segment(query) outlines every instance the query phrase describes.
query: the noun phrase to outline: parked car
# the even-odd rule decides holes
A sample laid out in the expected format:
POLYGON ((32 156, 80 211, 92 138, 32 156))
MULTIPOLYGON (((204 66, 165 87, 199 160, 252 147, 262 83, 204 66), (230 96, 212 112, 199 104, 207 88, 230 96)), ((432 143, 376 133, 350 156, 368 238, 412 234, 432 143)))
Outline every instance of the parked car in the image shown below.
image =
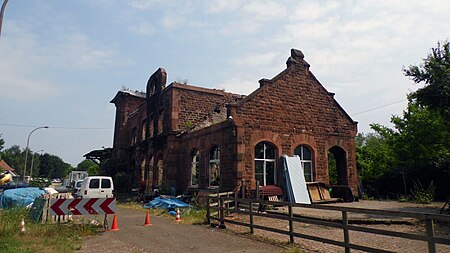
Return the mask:
POLYGON ((92 176, 84 179, 81 185, 80 194, 81 198, 109 198, 114 196, 113 191, 114 191, 114 187, 112 178, 107 176, 92 176))
POLYGON ((77 180, 74 184, 73 188, 72 189, 72 194, 74 198, 80 198, 81 196, 80 191, 82 184, 84 180, 84 179, 82 180, 77 180))

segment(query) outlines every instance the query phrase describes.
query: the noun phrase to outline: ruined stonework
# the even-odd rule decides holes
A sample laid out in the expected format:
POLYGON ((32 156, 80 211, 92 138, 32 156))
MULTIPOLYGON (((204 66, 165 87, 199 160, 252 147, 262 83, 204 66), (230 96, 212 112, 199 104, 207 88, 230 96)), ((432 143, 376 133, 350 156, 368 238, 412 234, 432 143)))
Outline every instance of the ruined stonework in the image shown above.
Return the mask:
POLYGON ((292 48, 291 55, 286 62, 287 68, 273 78, 259 80, 260 87, 248 96, 229 93, 222 90, 203 88, 174 82, 166 86, 167 72, 160 67, 149 79, 145 94, 120 90, 112 101, 117 107, 113 152, 114 158, 125 163, 136 184, 144 180, 149 188, 157 186, 174 187, 179 194, 188 191, 225 191, 239 189, 243 181, 247 189, 255 189, 257 179, 261 185, 276 184, 280 185, 281 179, 279 160, 282 154, 292 155, 299 154, 307 171, 309 167, 308 181, 330 182, 328 167, 328 157, 331 153, 335 158, 338 175, 337 184, 350 186, 354 195, 358 195, 354 138, 357 132, 357 125, 336 101, 333 93, 328 92, 312 74, 302 52, 292 48))

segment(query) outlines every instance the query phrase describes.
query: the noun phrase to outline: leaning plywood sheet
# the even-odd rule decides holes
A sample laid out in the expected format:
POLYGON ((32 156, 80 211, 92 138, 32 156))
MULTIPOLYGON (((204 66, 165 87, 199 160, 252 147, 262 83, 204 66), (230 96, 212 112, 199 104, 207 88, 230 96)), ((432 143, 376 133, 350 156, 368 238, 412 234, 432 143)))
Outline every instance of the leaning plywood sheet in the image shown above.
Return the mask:
POLYGON ((322 200, 320 192, 318 185, 314 183, 314 184, 309 183, 308 185, 307 183, 307 187, 309 191, 311 197, 311 201, 314 202, 322 200))
POLYGON ((297 156, 290 157, 286 155, 282 156, 283 171, 284 177, 285 175, 286 188, 288 199, 292 202, 298 203, 311 204, 305 178, 304 175, 304 171, 300 161, 300 158, 297 156))

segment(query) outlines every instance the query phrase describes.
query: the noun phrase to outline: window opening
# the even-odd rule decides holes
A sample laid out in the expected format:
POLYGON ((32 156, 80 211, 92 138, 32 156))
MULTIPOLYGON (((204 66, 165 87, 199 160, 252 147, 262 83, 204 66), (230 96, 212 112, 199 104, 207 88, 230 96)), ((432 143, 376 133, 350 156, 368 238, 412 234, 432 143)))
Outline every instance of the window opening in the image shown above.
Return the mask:
POLYGON ((214 146, 210 151, 209 168, 209 185, 212 186, 219 186, 220 180, 220 150, 218 146, 214 146))
POLYGON ((194 150, 192 154, 191 173, 191 186, 198 186, 199 172, 199 168, 200 162, 199 164, 200 158, 200 153, 198 150, 194 150))
POLYGON ((255 147, 255 179, 260 182, 261 185, 273 185, 277 183, 276 170, 276 149, 274 145, 264 142, 260 142, 255 147))
POLYGON ((312 153, 309 148, 303 145, 299 145, 294 151, 294 154, 299 156, 300 158, 301 164, 304 170, 304 175, 306 182, 312 182, 313 180, 312 158, 312 153))

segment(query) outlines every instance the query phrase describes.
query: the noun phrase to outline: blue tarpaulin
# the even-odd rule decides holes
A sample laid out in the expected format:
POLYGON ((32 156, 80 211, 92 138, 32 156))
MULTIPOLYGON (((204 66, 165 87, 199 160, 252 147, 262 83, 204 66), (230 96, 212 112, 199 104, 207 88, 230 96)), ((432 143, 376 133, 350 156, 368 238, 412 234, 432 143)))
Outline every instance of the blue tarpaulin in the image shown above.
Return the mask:
POLYGON ((169 210, 170 209, 181 208, 185 207, 189 207, 190 205, 177 199, 178 198, 171 197, 173 198, 167 198, 157 197, 145 205, 144 204, 144 208, 161 208, 169 210))
POLYGON ((46 193, 46 191, 42 189, 33 187, 27 187, 29 188, 24 188, 10 189, 6 190, 2 193, 0 193, 0 207, 1 209, 6 208, 10 208, 16 206, 23 206, 25 207, 34 202, 36 198, 41 196, 46 193))

